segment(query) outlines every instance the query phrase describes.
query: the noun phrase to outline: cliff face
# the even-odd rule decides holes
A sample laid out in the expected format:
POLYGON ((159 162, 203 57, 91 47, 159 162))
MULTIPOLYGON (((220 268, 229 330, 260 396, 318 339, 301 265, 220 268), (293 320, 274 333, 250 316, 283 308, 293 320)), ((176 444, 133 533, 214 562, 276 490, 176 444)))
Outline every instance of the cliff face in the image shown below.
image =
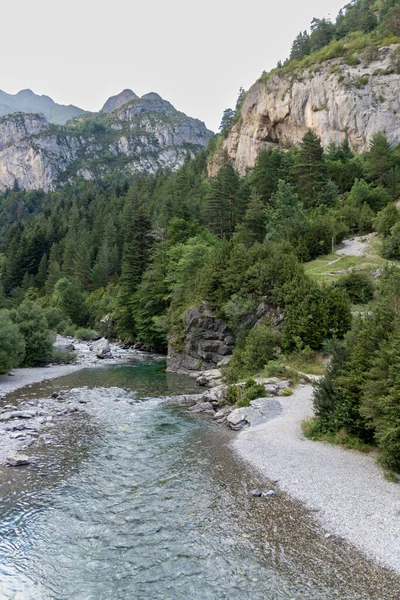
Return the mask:
POLYGON ((400 143, 400 75, 393 72, 391 56, 397 45, 381 48, 373 61, 366 65, 366 55, 360 54, 360 64, 355 67, 348 66, 343 59, 336 59, 288 74, 276 72, 255 83, 246 95, 239 120, 235 123, 215 154, 209 166, 210 175, 215 175, 226 156, 241 174, 254 167, 260 150, 278 145, 287 147, 299 144, 307 130, 311 129, 319 135, 325 148, 332 142, 341 143, 347 136, 352 149, 358 153, 367 150, 374 134, 382 130, 393 145, 400 143))
POLYGON ((189 117, 177 111, 170 103, 153 93, 140 99, 128 89, 117 97, 110 98, 101 113, 84 113, 63 126, 48 123, 44 116, 19 113, 10 114, 0 119, 0 189, 10 188, 17 182, 20 188, 50 190, 76 176, 91 179, 118 172, 129 176, 136 172, 146 171, 152 173, 161 168, 177 169, 183 164, 188 154, 193 156, 208 143, 211 133, 201 121, 189 117))

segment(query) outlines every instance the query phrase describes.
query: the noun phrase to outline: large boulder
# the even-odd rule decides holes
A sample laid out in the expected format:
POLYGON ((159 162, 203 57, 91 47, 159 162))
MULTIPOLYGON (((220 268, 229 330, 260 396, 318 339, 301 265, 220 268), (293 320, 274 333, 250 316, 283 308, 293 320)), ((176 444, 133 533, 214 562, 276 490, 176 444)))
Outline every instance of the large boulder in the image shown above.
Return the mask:
POLYGON ((111 353, 111 349, 108 340, 104 338, 101 338, 101 339, 93 343, 90 347, 91 350, 95 353, 97 357, 101 359, 110 358, 112 357, 111 353))

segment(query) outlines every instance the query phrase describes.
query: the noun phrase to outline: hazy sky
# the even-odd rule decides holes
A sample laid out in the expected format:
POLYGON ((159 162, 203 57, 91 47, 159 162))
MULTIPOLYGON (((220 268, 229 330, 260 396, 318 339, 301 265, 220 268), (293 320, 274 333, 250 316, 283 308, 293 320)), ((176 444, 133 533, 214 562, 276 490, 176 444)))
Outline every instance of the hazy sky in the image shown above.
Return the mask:
POLYGON ((288 55, 292 41, 299 31, 308 28, 312 17, 335 16, 345 0, 282 0, 276 1, 246 0, 240 3, 226 0, 202 0, 198 2, 179 0, 113 0, 103 4, 98 0, 71 0, 62 3, 51 0, 20 0, 16 2, 7 1, 2 7, 0 88, 11 94, 28 87, 38 94, 47 94, 61 104, 74 104, 86 110, 99 110, 107 98, 126 88, 131 88, 139 95, 155 90, 188 115, 202 119, 213 131, 218 128, 223 110, 234 106, 240 85, 247 89, 265 70, 269 70, 288 55))

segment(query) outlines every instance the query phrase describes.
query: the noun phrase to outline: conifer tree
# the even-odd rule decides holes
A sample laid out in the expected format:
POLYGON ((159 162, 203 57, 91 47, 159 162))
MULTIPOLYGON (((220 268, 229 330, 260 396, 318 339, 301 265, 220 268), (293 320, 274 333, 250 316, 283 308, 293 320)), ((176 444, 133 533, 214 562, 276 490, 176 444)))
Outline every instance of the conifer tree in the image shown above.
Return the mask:
POLYGON ((327 180, 327 168, 323 156, 324 152, 321 143, 320 139, 313 131, 309 130, 305 135, 300 146, 299 159, 295 165, 293 170, 298 182, 297 187, 300 195, 308 205, 315 204, 319 195, 326 184, 327 180))

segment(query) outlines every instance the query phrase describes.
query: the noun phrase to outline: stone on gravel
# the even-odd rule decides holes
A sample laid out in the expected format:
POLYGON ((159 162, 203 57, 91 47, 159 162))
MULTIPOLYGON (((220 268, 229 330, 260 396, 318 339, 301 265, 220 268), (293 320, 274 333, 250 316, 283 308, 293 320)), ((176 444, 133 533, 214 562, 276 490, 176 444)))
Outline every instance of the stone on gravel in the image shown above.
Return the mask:
POLYGON ((257 489, 251 492, 251 495, 255 497, 261 497, 262 495, 262 494, 261 490, 257 489))
POLYGON ((21 454, 17 454, 6 458, 6 464, 9 466, 17 467, 18 466, 28 465, 31 463, 31 459, 26 455, 21 454))
POLYGON ((108 340, 104 338, 101 338, 101 339, 93 343, 90 347, 91 350, 95 353, 98 358, 102 359, 111 357, 111 349, 108 340))
POLYGON ((272 490, 267 491, 269 492, 264 492, 260 495, 264 498, 269 498, 274 496, 275 494, 276 496, 276 492, 272 490))

